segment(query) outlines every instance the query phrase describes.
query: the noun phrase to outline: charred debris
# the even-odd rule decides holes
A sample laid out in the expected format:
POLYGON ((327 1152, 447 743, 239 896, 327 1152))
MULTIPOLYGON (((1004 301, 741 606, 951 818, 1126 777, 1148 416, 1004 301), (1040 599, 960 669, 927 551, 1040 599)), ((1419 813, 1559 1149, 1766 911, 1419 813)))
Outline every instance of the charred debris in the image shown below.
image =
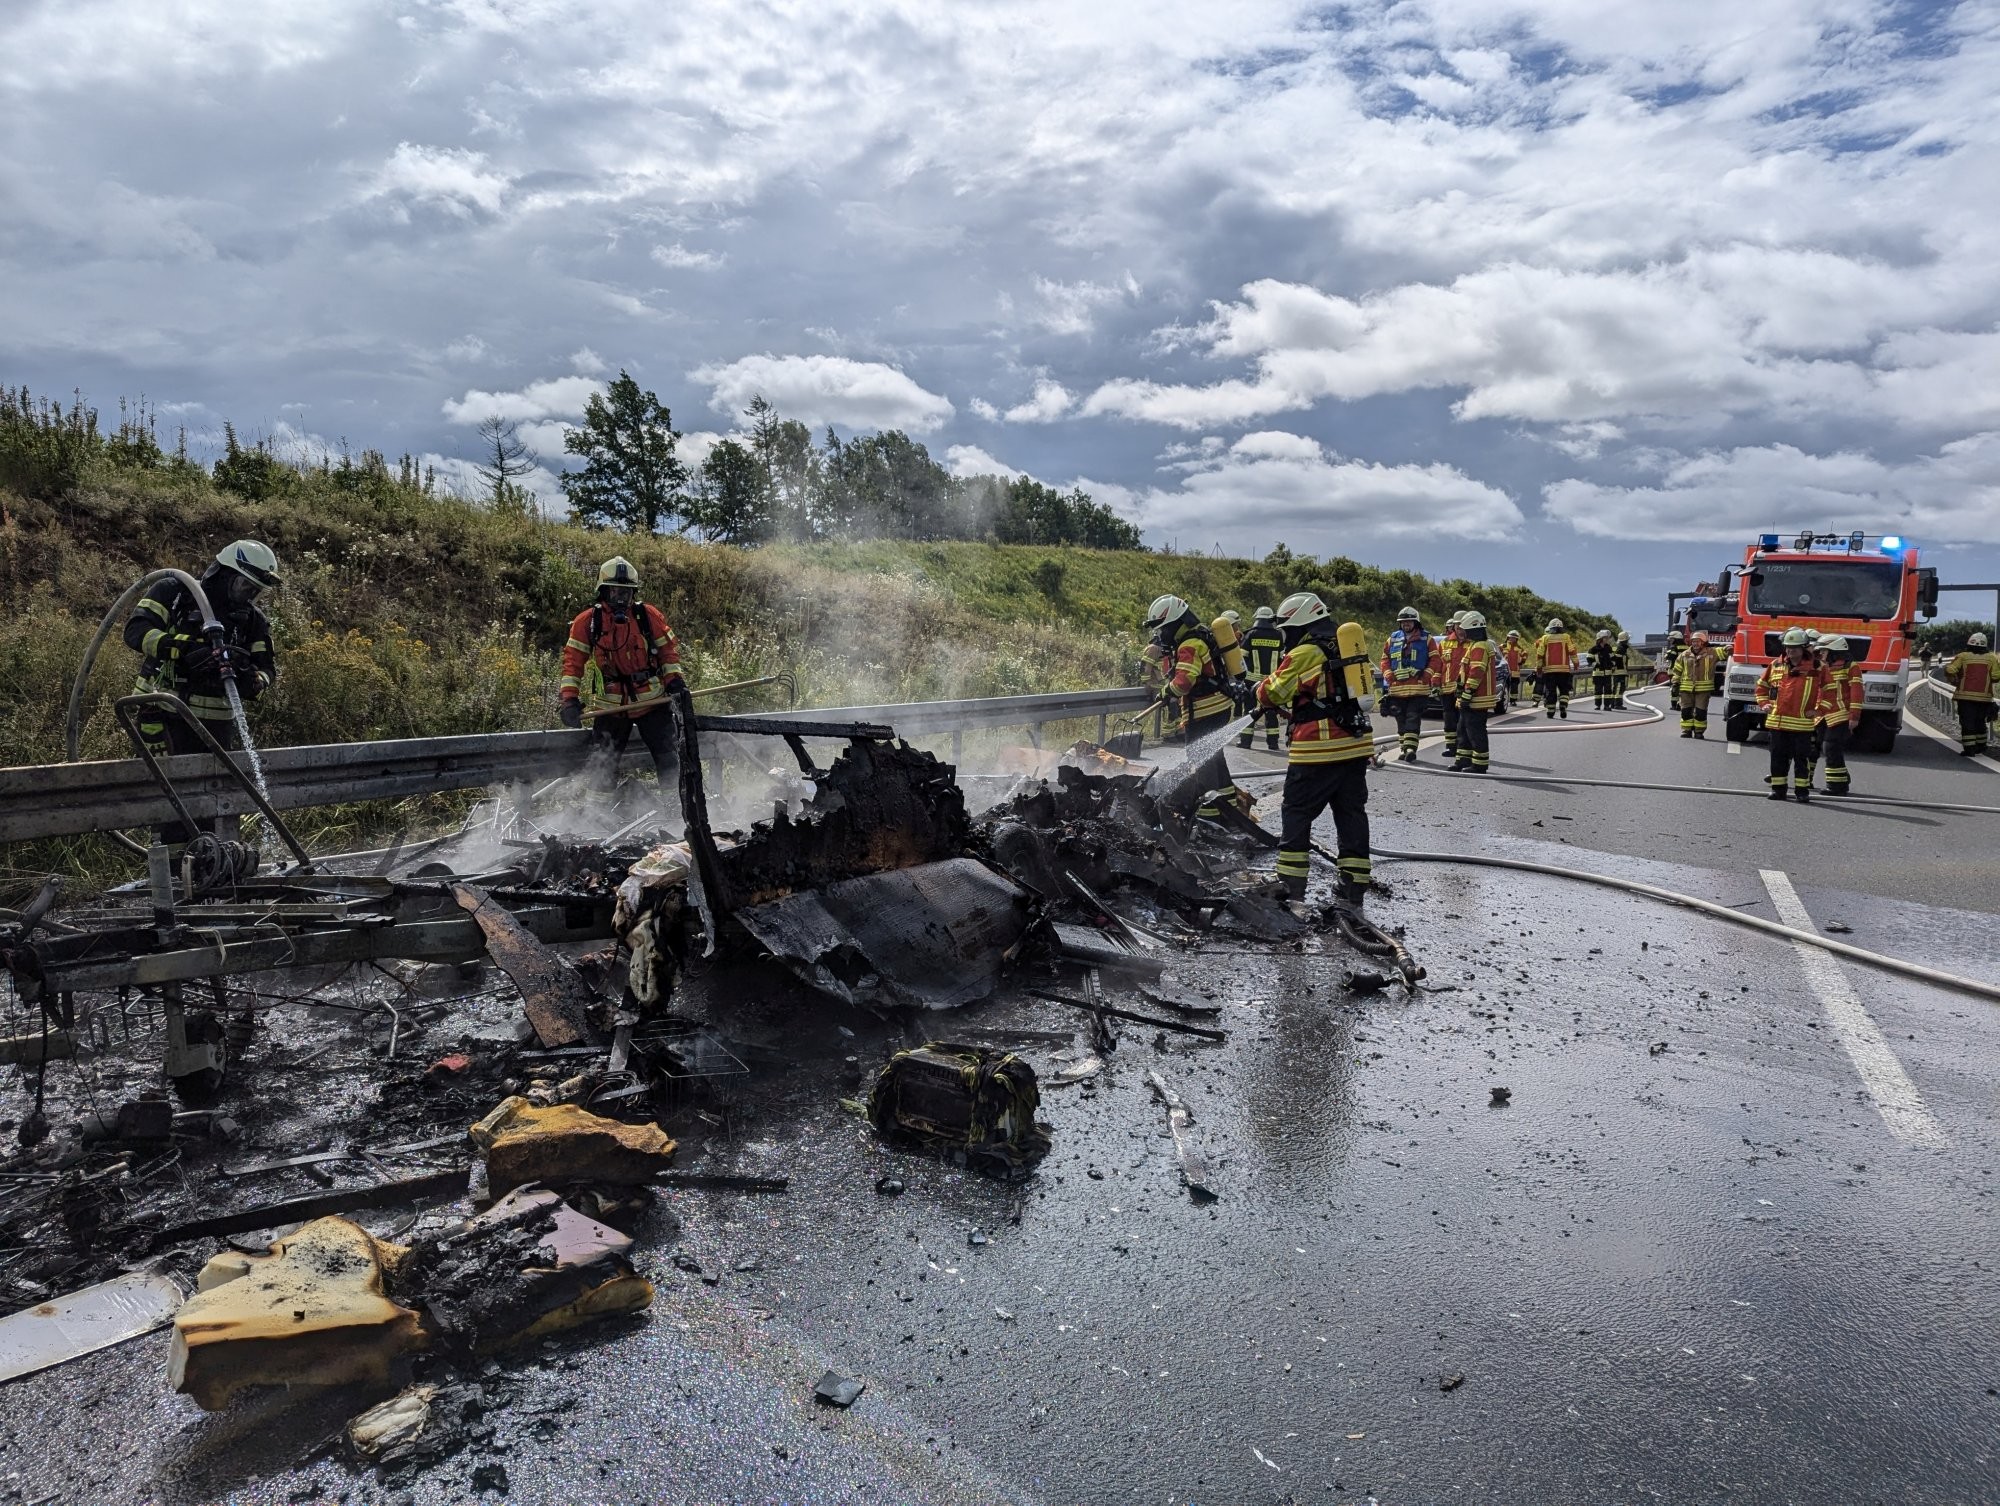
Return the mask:
MULTIPOLYGON (((566 1327, 641 1313, 655 1296, 632 1251, 678 1229, 663 1193, 781 1194, 785 1178, 677 1167, 681 1147, 727 1130, 731 1094, 772 1052, 735 1039, 722 998, 768 987, 775 961, 810 991, 900 1021, 910 1046, 881 1064, 850 1061, 848 1106, 886 1137, 1009 1177, 1027 1177, 1050 1144, 1033 1067, 1004 1047, 1039 1033, 927 1018, 990 997, 1010 979, 1090 1034, 1091 1053, 1048 1085, 1088 1079, 1125 1025, 1197 1044, 1226 1037, 1221 1005, 1175 984, 1170 959, 1197 946, 1303 948, 1334 940, 1337 917, 1294 912, 1245 860, 1268 838, 1254 823, 1189 825, 1148 793, 1156 766, 1090 746, 1023 755, 1000 798, 975 820, 953 767, 871 725, 781 724, 798 771, 771 771, 781 797, 764 818, 715 831, 691 717, 683 717, 679 829, 648 817, 597 840, 550 834, 496 802, 479 848, 502 860, 455 867, 428 849, 262 871, 245 846, 152 867, 147 882, 66 907, 50 892, 0 925, 14 1002, 0 1058, 15 1070, 0 1125, 15 1143, 0 1176, 0 1381, 171 1322, 170 1383, 213 1409, 249 1386, 364 1384, 379 1398, 348 1430, 353 1455, 388 1468, 432 1461, 508 1350, 566 1327), (75 1310, 103 1313, 90 1344, 38 1316, 75 1310), (805 738, 841 741, 831 765, 815 765, 805 738)), ((1181 1101, 1158 1080, 1190 1191, 1213 1196, 1181 1101)), ((1392 936, 1349 922, 1337 933, 1413 982, 1421 974, 1392 936)))

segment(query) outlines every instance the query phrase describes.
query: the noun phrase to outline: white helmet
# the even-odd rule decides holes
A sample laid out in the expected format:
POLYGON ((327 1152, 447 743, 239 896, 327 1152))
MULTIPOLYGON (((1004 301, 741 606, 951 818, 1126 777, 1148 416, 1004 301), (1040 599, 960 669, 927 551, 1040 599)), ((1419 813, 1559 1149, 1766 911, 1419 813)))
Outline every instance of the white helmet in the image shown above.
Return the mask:
POLYGON ((1413 605, 1406 605, 1397 613, 1397 621, 1420 621, 1420 614, 1413 605))
POLYGON ((1610 638, 1610 630, 1606 629, 1599 629, 1594 636, 1598 639, 1606 639, 1610 638))
POLYGON ((1184 616, 1190 614, 1191 610, 1186 600, 1171 594, 1157 597, 1148 609, 1144 624, 1145 630, 1155 632, 1164 626, 1178 621, 1184 616))
POLYGON ((1808 631, 1797 627, 1786 629, 1782 636, 1781 646, 1786 648, 1795 647, 1809 647, 1808 631))
POLYGON ((1221 613, 1221 617, 1233 625, 1240 625, 1240 613, 1235 609, 1228 609, 1221 613))
POLYGON ((1268 621, 1274 619, 1275 613, 1273 608, 1267 605, 1256 608, 1254 616, 1254 621, 1268 621))
POLYGON ((216 564, 240 575, 260 589, 275 589, 282 584, 277 558, 269 546, 254 540, 242 539, 225 546, 215 557, 216 564))
POLYGON ((1476 611, 1467 611, 1461 614, 1460 625, 1462 629, 1485 629, 1486 621, 1483 615, 1476 611))
POLYGON ((1322 600, 1314 593, 1301 591, 1288 596, 1279 606, 1276 619, 1280 627, 1291 629, 1303 628, 1328 618, 1329 612, 1322 600))
POLYGON ((1563 624, 1559 618, 1552 618, 1548 623, 1545 631, 1552 633, 1563 631, 1563 624))
POLYGON ((1509 630, 1505 636, 1509 639, 1517 639, 1520 635, 1518 630, 1509 630))
POLYGON ((1968 646, 1975 649, 1984 650, 1988 647, 1989 640, 1986 634, 1982 632, 1973 632, 1968 639, 1968 646))
POLYGON ((1823 636, 1819 641, 1818 646, 1822 652, 1845 654, 1850 653, 1850 647, 1845 637, 1839 635, 1823 636))
POLYGON ((1807 627, 1804 631, 1808 644, 1817 647, 1822 639, 1819 630, 1807 627))

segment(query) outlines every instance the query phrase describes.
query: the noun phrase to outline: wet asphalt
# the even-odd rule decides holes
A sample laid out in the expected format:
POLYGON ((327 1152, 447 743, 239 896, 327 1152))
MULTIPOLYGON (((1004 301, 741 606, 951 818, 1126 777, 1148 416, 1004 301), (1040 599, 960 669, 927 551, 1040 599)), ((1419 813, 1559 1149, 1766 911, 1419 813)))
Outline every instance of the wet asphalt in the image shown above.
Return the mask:
MULTIPOLYGON (((1823 993, 1789 942, 1570 879, 1381 861, 1377 920, 1399 926, 1430 974, 1419 993, 1346 994, 1341 974, 1366 962, 1327 939, 1291 951, 1221 936, 1172 958, 1175 981, 1216 995, 1231 1040, 1210 1046, 1127 1025, 1096 1079, 1043 1093, 1056 1147, 1033 1179, 1011 1187, 880 1145, 839 1099, 852 1091, 843 1061, 968 1026, 1076 1031, 1026 1052, 1048 1074, 1088 1050, 1079 1016, 1014 995, 905 1028, 817 1001, 773 971, 714 980, 701 1002, 755 1070, 719 1088, 687 1136, 690 1167, 788 1173, 787 1195, 669 1194, 682 1229, 645 1250, 660 1299, 647 1317, 541 1347, 478 1446, 416 1481, 389 1488, 330 1459, 298 1464, 359 1402, 271 1397, 212 1418, 163 1390, 160 1335, 0 1389, 0 1501, 472 1500, 479 1467, 504 1466, 509 1499, 540 1502, 1988 1502, 2000 1497, 2000 1245, 1994 1004, 1843 963, 1840 971, 1936 1134, 1917 1144, 1890 1125, 1823 993), (1188 1100, 1220 1200, 1197 1204, 1183 1188, 1149 1067, 1188 1100), (850 1411, 815 1406, 811 1387, 828 1367, 868 1382, 850 1411), (691 1254, 716 1284, 668 1263, 691 1254)), ((1454 777, 1390 766, 1371 778, 1378 846, 1495 853, 1636 878, 1776 918, 1762 869, 1784 870, 1814 922, 1850 926, 1843 939, 1973 976, 1999 978, 1994 816, 1954 817, 1454 777)), ((1648 725, 1495 739, 1495 766, 1528 774, 1756 786, 1764 760, 1648 725)), ((2000 779, 1909 737, 1890 760, 1855 760, 1857 787, 1917 799, 2000 804, 2000 779)))

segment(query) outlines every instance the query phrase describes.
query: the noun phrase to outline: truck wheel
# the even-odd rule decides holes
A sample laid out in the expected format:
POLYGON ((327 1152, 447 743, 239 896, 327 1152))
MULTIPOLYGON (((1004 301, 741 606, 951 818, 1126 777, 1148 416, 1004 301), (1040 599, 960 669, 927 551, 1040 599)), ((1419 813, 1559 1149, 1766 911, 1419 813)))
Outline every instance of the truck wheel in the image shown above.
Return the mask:
POLYGON ((1726 703, 1725 726, 1727 741, 1747 744, 1752 729, 1747 703, 1730 701, 1726 703))

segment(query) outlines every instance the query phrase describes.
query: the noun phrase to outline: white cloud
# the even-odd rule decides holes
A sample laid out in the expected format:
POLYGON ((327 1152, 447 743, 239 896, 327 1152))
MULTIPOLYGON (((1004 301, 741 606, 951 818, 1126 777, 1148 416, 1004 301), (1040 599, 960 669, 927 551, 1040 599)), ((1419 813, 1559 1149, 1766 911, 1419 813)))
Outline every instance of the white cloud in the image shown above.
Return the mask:
POLYGON ((1892 464, 1855 451, 1814 456, 1789 445, 1756 446, 1678 458, 1667 467, 1658 485, 1625 487, 1568 479, 1545 487, 1544 512, 1587 536, 1628 539, 1737 542, 1759 530, 1811 526, 1834 531, 1899 532, 1923 542, 2000 544, 2000 432, 1985 432, 1945 444, 1932 455, 1892 464))
POLYGON ((1497 541, 1515 537, 1525 520, 1506 493, 1445 464, 1382 465, 1332 455, 1309 438, 1284 431, 1261 431, 1243 436, 1227 447, 1201 449, 1168 465, 1183 477, 1174 489, 1154 488, 1133 500, 1148 532, 1194 540, 1204 548, 1212 537, 1286 539, 1303 546, 1316 539, 1431 540, 1445 535, 1462 540, 1497 541))
POLYGON ((572 370, 581 375, 589 377, 600 377, 606 374, 609 368, 600 356, 588 346, 584 346, 572 353, 569 359, 572 370))
POLYGON ((945 451, 945 463, 951 475, 962 478, 989 475, 1012 479, 1028 474, 1005 464, 979 447, 968 445, 951 445, 945 451))
POLYGON ((430 205, 460 219, 498 215, 511 183, 504 173, 489 169, 487 154, 460 148, 424 146, 403 141, 371 177, 364 199, 390 201, 404 218, 410 205, 430 205))
POLYGON ((999 421, 1002 415, 999 409, 983 398, 974 397, 968 404, 968 409, 975 417, 988 422, 999 421))
POLYGON ((1052 380, 1044 379, 1037 382, 1030 397, 1006 411, 1003 416, 1008 422, 1044 423, 1056 421, 1067 413, 1074 401, 1072 394, 1060 384, 1052 380))
POLYGON ((454 362, 471 363, 487 360, 492 353, 486 342, 476 335, 468 334, 453 341, 444 347, 444 355, 454 362))
POLYGON ((678 241, 670 245, 655 245, 649 253, 652 260, 663 267, 674 270, 712 270, 723 266, 726 257, 717 253, 690 250, 678 241))
POLYGON ((729 363, 704 366, 690 373, 690 378, 711 388, 711 409, 736 416, 760 393, 785 417, 800 420, 815 428, 830 423, 856 428, 895 428, 916 433, 933 432, 950 419, 955 411, 949 399, 925 389, 893 366, 832 356, 776 356, 767 353, 742 357, 729 363))
POLYGON ((1064 335, 1086 335, 1094 328, 1099 310, 1137 297, 1141 289, 1129 271, 1119 282, 1103 284, 1086 281, 1067 283, 1038 276, 1034 284, 1039 306, 1034 315, 1036 322, 1052 333, 1064 335))
POLYGON ((469 390, 461 398, 444 402, 443 415, 454 424, 475 425, 492 416, 524 422, 581 415, 590 397, 604 389, 604 383, 594 377, 575 375, 534 382, 519 391, 505 392, 469 390))

